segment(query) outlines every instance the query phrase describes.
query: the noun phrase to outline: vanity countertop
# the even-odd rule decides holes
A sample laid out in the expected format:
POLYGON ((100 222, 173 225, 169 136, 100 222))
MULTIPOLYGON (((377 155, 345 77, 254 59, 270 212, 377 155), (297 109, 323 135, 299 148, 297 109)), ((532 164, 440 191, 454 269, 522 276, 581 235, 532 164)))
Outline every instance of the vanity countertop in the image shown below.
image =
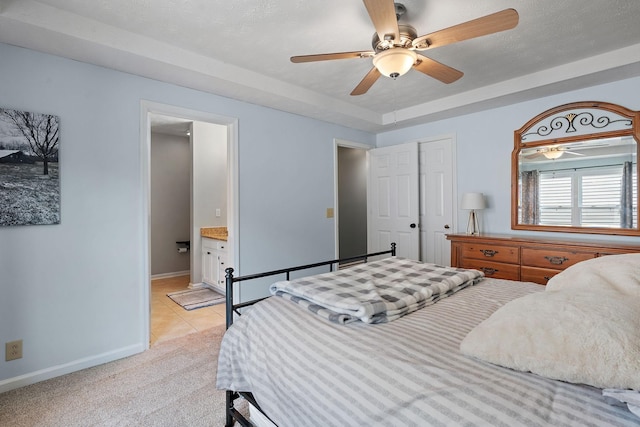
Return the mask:
POLYGON ((204 237, 219 240, 227 241, 228 237, 228 232, 227 227, 205 227, 200 229, 201 237, 204 237))

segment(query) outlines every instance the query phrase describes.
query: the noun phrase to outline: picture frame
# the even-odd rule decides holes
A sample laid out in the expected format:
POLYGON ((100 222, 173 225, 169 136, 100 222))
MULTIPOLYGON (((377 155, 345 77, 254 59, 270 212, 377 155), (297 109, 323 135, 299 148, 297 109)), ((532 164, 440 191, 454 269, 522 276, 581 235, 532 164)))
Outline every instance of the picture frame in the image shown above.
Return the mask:
POLYGON ((0 108, 0 226, 41 225, 60 224, 59 136, 59 117, 54 115, 0 108))

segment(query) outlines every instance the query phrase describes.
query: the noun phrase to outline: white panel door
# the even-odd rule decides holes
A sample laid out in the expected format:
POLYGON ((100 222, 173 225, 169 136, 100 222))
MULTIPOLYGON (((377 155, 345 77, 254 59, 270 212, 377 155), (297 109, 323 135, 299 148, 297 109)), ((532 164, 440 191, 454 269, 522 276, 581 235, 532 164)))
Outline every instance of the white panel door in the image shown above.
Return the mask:
POLYGON ((419 216, 418 163, 418 144, 416 142, 369 150, 370 175, 369 179, 368 216, 368 252, 387 250, 392 242, 397 243, 397 256, 417 260, 419 259, 420 239, 418 223, 419 216))
POLYGON ((441 265, 450 266, 450 253, 451 249, 450 242, 446 238, 446 234, 453 233, 454 217, 453 205, 455 189, 453 171, 453 142, 452 137, 428 142, 419 143, 420 197, 420 211, 421 249, 420 260, 441 265))

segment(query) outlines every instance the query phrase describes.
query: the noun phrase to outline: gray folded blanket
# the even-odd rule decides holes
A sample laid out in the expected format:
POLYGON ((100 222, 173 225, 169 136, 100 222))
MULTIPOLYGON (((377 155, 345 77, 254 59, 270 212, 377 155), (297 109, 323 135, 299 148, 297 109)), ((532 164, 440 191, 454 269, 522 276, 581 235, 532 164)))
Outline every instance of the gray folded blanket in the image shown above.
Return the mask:
POLYGON ((286 298, 333 322, 346 323, 359 320, 366 323, 382 323, 392 321, 452 294, 483 279, 484 274, 477 270, 447 267, 395 257, 357 265, 336 271, 293 280, 276 282, 270 288, 270 292, 274 295, 286 298))

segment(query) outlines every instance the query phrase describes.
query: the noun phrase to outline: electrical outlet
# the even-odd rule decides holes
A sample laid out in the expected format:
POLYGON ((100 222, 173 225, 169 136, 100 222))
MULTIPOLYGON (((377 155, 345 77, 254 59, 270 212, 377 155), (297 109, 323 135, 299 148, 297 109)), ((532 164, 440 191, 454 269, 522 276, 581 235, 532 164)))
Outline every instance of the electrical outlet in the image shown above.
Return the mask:
POLYGON ((5 343, 5 360, 8 361, 19 359, 23 357, 22 353, 23 351, 23 340, 17 340, 15 341, 5 343))
POLYGON ((326 218, 333 218, 334 216, 334 209, 332 208, 327 208, 326 211, 326 218))

